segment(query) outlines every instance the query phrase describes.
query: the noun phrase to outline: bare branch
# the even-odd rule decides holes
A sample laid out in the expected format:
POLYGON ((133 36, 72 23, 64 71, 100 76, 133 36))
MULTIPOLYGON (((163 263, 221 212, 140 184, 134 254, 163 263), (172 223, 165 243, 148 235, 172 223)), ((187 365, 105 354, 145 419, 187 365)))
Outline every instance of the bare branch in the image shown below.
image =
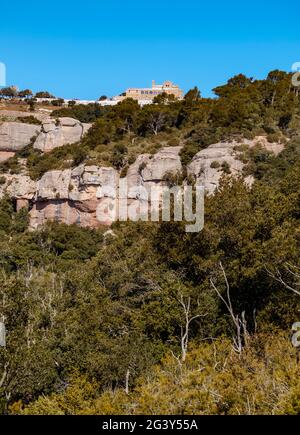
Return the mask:
POLYGON ((4 367, 4 371, 0 380, 0 388, 2 387, 4 383, 7 376, 7 368, 9 364, 10 363, 6 363, 4 367))
POLYGON ((226 298, 223 296, 216 286, 212 278, 210 278, 210 282, 213 288, 222 302, 223 302, 227 309, 230 315, 235 326, 236 331, 236 335, 232 337, 233 341, 233 348, 237 353, 241 353, 243 346, 243 340, 246 345, 248 338, 247 326, 245 316, 245 312, 242 313, 241 317, 235 314, 233 308, 231 300, 229 283, 223 266, 221 262, 219 264, 225 282, 226 288, 226 298))
MULTIPOLYGON (((280 283, 287 289, 300 296, 300 291, 299 291, 296 289, 287 284, 283 279, 279 270, 277 268, 276 271, 276 275, 265 266, 265 268, 270 277, 271 277, 275 280, 280 283)), ((291 272, 286 266, 286 268, 291 274, 295 276, 295 273, 291 272)))

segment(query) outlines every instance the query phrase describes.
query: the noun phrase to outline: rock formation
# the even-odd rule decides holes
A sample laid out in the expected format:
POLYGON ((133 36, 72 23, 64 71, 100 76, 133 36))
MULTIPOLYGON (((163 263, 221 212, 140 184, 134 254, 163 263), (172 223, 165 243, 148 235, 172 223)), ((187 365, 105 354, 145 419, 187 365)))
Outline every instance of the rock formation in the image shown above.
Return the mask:
MULTIPOLYGON (((164 147, 154 155, 146 154, 141 154, 128 169, 126 177, 121 179, 117 170, 111 167, 104 167, 81 165, 72 169, 54 170, 47 172, 36 182, 30 179, 25 172, 19 175, 3 174, 0 186, 0 197, 6 193, 16 200, 17 209, 26 206, 30 208, 30 228, 35 229, 48 220, 55 220, 62 223, 71 224, 75 223, 85 227, 97 227, 101 225, 109 225, 116 219, 122 207, 133 210, 142 209, 149 199, 148 193, 153 186, 162 186, 166 184, 165 178, 167 174, 175 174, 183 171, 179 155, 181 147, 164 147), (125 181, 126 190, 122 190, 125 181)), ((212 193, 217 186, 223 171, 223 166, 226 161, 232 176, 240 174, 244 165, 239 158, 239 153, 236 148, 237 142, 225 142, 212 145, 196 154, 187 169, 189 175, 194 176, 198 184, 204 185, 207 192, 212 193)), ((270 144, 264 139, 258 138, 253 141, 242 141, 250 147, 260 142, 268 149, 278 153, 283 147, 279 144, 270 144)), ((76 124, 64 119, 59 128, 69 127, 74 128, 76 124)), ((52 124, 48 132, 54 132, 52 124)), ((43 134, 48 135, 47 126, 43 134)))
POLYGON ((40 133, 41 129, 41 125, 36 125, 24 123, 16 122, 3 122, 0 126, 0 151, 4 151, 15 152, 20 150, 29 144, 32 138, 36 136, 40 133))
POLYGON ((91 126, 92 124, 82 123, 75 119, 64 117, 66 118, 59 118, 57 121, 51 118, 44 119, 42 124, 38 125, 21 122, 9 121, 0 122, 0 157, 1 161, 13 156, 15 152, 21 150, 32 142, 35 149, 36 148, 43 152, 48 152, 55 148, 68 144, 72 144, 81 140, 83 136, 91 126))
MULTIPOLYGON (((234 176, 241 174, 244 164, 240 159, 240 152, 236 149, 238 145, 244 144, 251 148, 258 144, 260 144, 269 151, 273 152, 276 155, 284 149, 283 144, 275 143, 269 143, 265 137, 259 136, 252 140, 245 139, 241 142, 234 141, 228 142, 222 142, 211 145, 197 153, 193 158, 192 162, 188 166, 188 175, 196 176, 197 184, 204 186, 207 193, 213 193, 217 186, 223 173, 222 169, 222 165, 226 163, 233 177, 234 176)), ((251 176, 247 181, 250 183, 253 181, 251 176)))
POLYGON ((91 124, 82 123, 75 119, 71 118, 63 117, 65 118, 59 118, 57 122, 53 119, 49 119, 43 122, 40 134, 38 136, 34 144, 34 148, 41 150, 43 152, 48 152, 55 148, 60 147, 67 144, 71 144, 80 141, 85 133, 86 133, 91 126, 91 124))

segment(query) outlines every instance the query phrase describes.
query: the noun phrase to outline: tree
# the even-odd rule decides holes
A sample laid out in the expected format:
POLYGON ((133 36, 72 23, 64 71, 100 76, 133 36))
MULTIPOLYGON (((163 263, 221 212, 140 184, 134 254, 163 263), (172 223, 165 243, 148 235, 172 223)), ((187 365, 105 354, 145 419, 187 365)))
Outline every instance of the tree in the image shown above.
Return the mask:
POLYGON ((102 95, 99 99, 99 101, 102 101, 107 100, 107 96, 106 95, 102 95))
POLYGON ((113 110, 115 117, 116 124, 119 126, 119 130, 123 133, 127 133, 127 134, 131 133, 135 130, 137 117, 140 110, 140 107, 137 101, 131 98, 126 98, 121 102, 114 106, 113 110))
POLYGON ((57 99, 52 101, 52 105, 55 106, 56 106, 60 107, 64 105, 65 100, 63 98, 59 98, 57 99))
POLYGON ((32 100, 30 101, 29 102, 29 108, 30 112, 34 112, 35 110, 35 103, 37 103, 33 100, 32 100))
POLYGON ((17 87, 13 86, 9 86, 11 87, 2 88, 0 91, 0 95, 4 97, 12 98, 17 96, 18 95, 18 91, 17 87))
POLYGON ((55 96, 54 96, 47 91, 40 91, 35 94, 35 98, 47 98, 45 99, 50 98, 48 99, 52 98, 55 98, 55 96))
POLYGON ((230 293, 230 288, 227 277, 225 271, 221 262, 219 264, 223 275, 226 286, 226 296, 223 296, 216 286, 212 278, 209 279, 213 288, 222 302, 224 303, 230 315, 235 327, 236 332, 234 337, 233 335, 233 349, 238 353, 242 353, 243 345, 247 343, 248 336, 246 320, 245 319, 245 313, 243 312, 241 316, 236 314, 235 313, 232 305, 230 293))
POLYGON ((120 169, 124 167, 126 163, 126 158, 128 151, 127 147, 124 144, 120 143, 118 144, 116 144, 113 149, 113 156, 112 154, 111 162, 115 168, 120 169))
POLYGON ((29 89, 26 89, 21 91, 18 94, 18 96, 21 98, 28 98, 33 96, 33 92, 29 89))
POLYGON ((213 89, 214 93, 218 96, 221 97, 225 97, 229 95, 233 92, 238 91, 245 89, 250 85, 253 83, 253 79, 247 77, 243 74, 238 74, 228 80, 226 85, 220 86, 213 89))
POLYGON ((181 328, 181 363, 185 362, 187 354, 189 342, 190 326, 192 322, 198 318, 205 316, 206 316, 206 314, 202 315, 198 314, 193 316, 191 314, 191 299, 189 296, 186 300, 182 294, 180 296, 180 303, 182 307, 184 315, 184 324, 181 328))
POLYGON ((148 105, 150 106, 145 106, 142 110, 140 114, 139 121, 140 119, 139 131, 144 133, 150 132, 156 136, 160 131, 164 129, 168 123, 168 113, 162 106, 148 105))
POLYGON ((153 104, 169 104, 176 101, 176 98, 174 94, 170 94, 165 92, 162 92, 162 93, 154 97, 153 102, 153 104))
POLYGON ((194 88, 190 90, 185 94, 184 99, 187 103, 194 103, 198 101, 201 98, 201 94, 198 88, 199 87, 194 87, 194 88))

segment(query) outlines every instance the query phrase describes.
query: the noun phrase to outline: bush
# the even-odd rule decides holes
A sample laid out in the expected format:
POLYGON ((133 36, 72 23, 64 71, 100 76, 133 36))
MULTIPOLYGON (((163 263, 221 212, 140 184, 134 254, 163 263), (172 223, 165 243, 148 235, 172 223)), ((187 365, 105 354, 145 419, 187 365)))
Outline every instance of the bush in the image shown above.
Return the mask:
POLYGON ((212 169, 216 169, 220 167, 220 163, 217 161, 213 161, 210 166, 212 169))
POLYGON ((43 123, 35 117, 33 116, 25 116, 23 117, 19 117, 16 119, 20 122, 29 124, 40 125, 43 123))
POLYGON ((230 174, 231 172, 230 166, 228 162, 224 161, 223 160, 221 167, 222 170, 224 174, 230 174))

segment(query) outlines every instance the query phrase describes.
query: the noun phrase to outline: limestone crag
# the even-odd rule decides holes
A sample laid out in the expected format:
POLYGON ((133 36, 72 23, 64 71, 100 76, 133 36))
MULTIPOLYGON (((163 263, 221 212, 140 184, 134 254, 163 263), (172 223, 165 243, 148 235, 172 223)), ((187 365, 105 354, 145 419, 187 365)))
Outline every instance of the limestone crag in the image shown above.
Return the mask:
POLYGON ((56 220, 68 224, 76 223, 82 226, 96 227, 100 225, 106 225, 112 223, 106 204, 108 204, 107 198, 115 198, 118 185, 119 174, 115 169, 102 167, 82 165, 72 169, 49 171, 37 182, 35 200, 32 208, 30 212, 30 222, 32 228, 36 228, 47 220, 56 220))
POLYGON ((142 177, 145 182, 155 181, 159 181, 169 172, 176 173, 182 169, 179 153, 182 147, 178 146, 176 147, 166 147, 157 152, 142 171, 142 177))
MULTIPOLYGON (((222 142, 210 145, 196 154, 187 168, 188 175, 196 176, 197 184, 204 186, 207 193, 212 194, 218 186, 221 177, 223 173, 222 166, 225 162, 226 163, 232 176, 240 175, 245 164, 240 160, 241 156, 237 146, 241 145, 245 145, 251 148, 258 144, 260 144, 269 151, 273 152, 276 155, 283 150, 284 145, 279 143, 269 143, 265 137, 259 136, 252 140, 245 139, 241 141, 222 142)), ((248 177, 246 181, 250 183, 253 181, 252 177, 248 177)))
POLYGON ((59 118, 57 122, 52 119, 45 121, 42 125, 41 131, 34 144, 34 148, 39 150, 43 152, 48 152, 55 148, 63 146, 69 144, 75 143, 81 140, 84 135, 88 130, 92 124, 82 123, 75 119, 71 118, 63 117, 65 118, 59 118))
MULTIPOLYGON (((110 225, 115 219, 119 204, 116 200, 117 196, 122 198, 122 193, 119 192, 119 175, 118 171, 110 167, 87 166, 81 165, 73 169, 49 171, 37 182, 35 198, 30 214, 30 223, 32 228, 36 228, 47 220, 55 220, 69 224, 76 223, 82 226, 96 227, 100 225, 110 225)), ((148 154, 139 156, 134 164, 129 167, 126 179, 126 204, 132 209, 139 209, 144 198, 140 194, 140 187, 150 188, 151 183, 163 183, 163 178, 166 173, 181 171, 181 164, 179 156, 180 147, 162 148, 154 157, 148 154)))
POLYGON ((40 133, 41 129, 41 125, 36 125, 24 123, 16 122, 4 122, 0 124, 0 151, 13 152, 19 151, 30 143, 32 138, 36 136, 40 133))
POLYGON ((24 148, 32 142, 35 149, 38 149, 43 152, 48 152, 55 148, 68 144, 72 144, 81 140, 84 135, 92 125, 87 123, 82 123, 75 119, 64 117, 57 120, 57 121, 51 118, 44 119, 42 124, 38 125, 15 121, 11 122, 8 121, 0 122, 0 158, 2 161, 14 155, 14 153, 24 148))
MULTIPOLYGON (((126 177, 122 178, 117 170, 111 167, 90 166, 82 164, 72 169, 54 170, 46 172, 39 181, 32 181, 25 172, 17 175, 7 174, 1 175, 0 192, 0 198, 7 194, 16 200, 17 209, 27 206, 30 210, 30 228, 35 229, 49 220, 95 228, 101 225, 109 225, 116 220, 122 207, 130 211, 141 210, 148 203, 150 190, 154 186, 161 188, 167 184, 166 174, 176 174, 182 171, 180 156, 181 147, 164 147, 154 155, 146 154, 140 155, 128 169, 126 177), (126 190, 121 186, 126 185, 126 190)), ((254 146, 257 142, 257 137, 255 141, 231 142, 224 142, 212 145, 196 154, 187 169, 188 175, 192 175, 198 184, 204 185, 206 190, 209 194, 213 193, 219 182, 223 172, 225 161, 232 176, 241 174, 244 165, 236 145, 245 144, 250 147, 254 146)), ((259 140, 266 148, 278 153, 282 148, 282 144, 270 144, 264 140, 259 140)))

